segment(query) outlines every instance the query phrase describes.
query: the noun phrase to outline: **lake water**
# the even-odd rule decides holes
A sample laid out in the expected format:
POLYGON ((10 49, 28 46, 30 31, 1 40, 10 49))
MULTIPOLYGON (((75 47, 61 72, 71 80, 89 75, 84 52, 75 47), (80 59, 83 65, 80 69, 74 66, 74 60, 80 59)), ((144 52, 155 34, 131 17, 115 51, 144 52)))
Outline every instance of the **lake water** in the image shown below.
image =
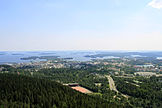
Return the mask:
MULTIPOLYGON (((11 63, 21 63, 35 61, 45 61, 41 59, 31 60, 21 60, 21 58, 35 56, 59 56, 61 58, 74 58, 71 60, 76 61, 89 61, 93 58, 87 57, 84 56, 88 55, 92 55, 99 54, 102 52, 90 51, 6 51, 4 52, 0 51, 0 64, 11 63)), ((106 56, 101 58, 99 57, 95 58, 97 59, 106 59, 117 58, 119 57, 110 56, 106 56)))
POLYGON ((162 57, 157 57, 158 60, 162 60, 162 57))
POLYGON ((32 51, 34 52, 30 51, 26 52, 21 51, 17 52, 19 51, 15 52, 17 51, 10 52, 12 51, 4 52, 1 51, 0 54, 0 64, 9 63, 20 63, 34 61, 43 61, 38 59, 36 60, 21 60, 21 58, 35 56, 60 56, 60 58, 73 58, 74 61, 87 61, 91 60, 91 58, 83 57, 86 55, 92 54, 96 54, 96 52, 89 52, 73 51, 32 51))

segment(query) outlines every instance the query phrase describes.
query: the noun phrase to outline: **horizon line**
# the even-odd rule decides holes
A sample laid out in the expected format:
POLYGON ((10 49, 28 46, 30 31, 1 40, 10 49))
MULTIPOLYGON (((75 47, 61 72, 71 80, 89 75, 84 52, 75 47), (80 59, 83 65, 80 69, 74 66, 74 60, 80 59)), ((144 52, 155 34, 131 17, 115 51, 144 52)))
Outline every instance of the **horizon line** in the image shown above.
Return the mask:
POLYGON ((108 52, 162 52, 162 50, 0 50, 0 52, 50 52, 57 51, 55 52, 59 51, 57 52, 62 51, 68 51, 81 52, 85 52, 89 51, 90 52, 97 51, 101 52, 99 51, 103 52, 101 51, 108 52))

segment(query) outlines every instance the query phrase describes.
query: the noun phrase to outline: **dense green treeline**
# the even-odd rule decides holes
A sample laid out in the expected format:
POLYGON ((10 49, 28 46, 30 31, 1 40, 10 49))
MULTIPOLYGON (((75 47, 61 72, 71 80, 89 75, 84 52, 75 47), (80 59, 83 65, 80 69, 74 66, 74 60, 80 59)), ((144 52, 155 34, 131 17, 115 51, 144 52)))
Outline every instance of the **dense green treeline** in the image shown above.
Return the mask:
MULTIPOLYGON (((7 74, 0 74, 0 104, 4 106, 5 104, 8 107, 14 107, 16 108, 21 106, 26 108, 31 107, 51 107, 56 108, 54 107, 61 108, 92 108, 99 107, 103 108, 110 107, 123 107, 127 108, 132 107, 137 108, 135 107, 142 108, 162 108, 162 77, 155 77, 155 76, 148 78, 143 77, 125 78, 112 76, 115 82, 117 88, 121 93, 129 95, 128 99, 124 98, 121 94, 110 90, 109 85, 108 79, 104 76, 111 73, 114 72, 110 70, 106 70, 107 67, 102 68, 98 68, 91 66, 86 66, 86 68, 82 68, 78 69, 74 68, 63 68, 57 69, 59 68, 41 69, 29 69, 24 67, 23 69, 10 67, 12 66, 0 65, 1 73, 9 73, 7 74), (66 83, 75 83, 79 83, 79 84, 84 87, 94 92, 88 95, 77 92, 68 87, 60 85, 66 83)), ((131 67, 122 67, 121 70, 132 74, 135 70, 131 67)))
MULTIPOLYGON (((42 76, 42 74, 45 76, 50 76, 46 78, 61 82, 62 83, 69 83, 76 82, 85 87, 93 91, 94 92, 98 92, 100 88, 94 84, 97 83, 101 83, 103 85, 107 85, 104 87, 108 87, 108 82, 107 78, 104 77, 95 73, 94 71, 92 74, 92 72, 88 70, 78 69, 68 69, 64 68, 60 69, 56 69, 52 68, 53 69, 43 69, 39 70, 39 72, 42 76)), ((100 86, 102 87, 104 86, 100 86)), ((101 88, 103 89, 105 88, 101 88)))
POLYGON ((107 101, 103 101, 102 99, 84 94, 78 92, 66 86, 64 86, 56 82, 44 79, 34 78, 29 77, 25 76, 10 74, 0 74, 0 106, 3 108, 3 107, 16 108, 106 108, 115 107, 113 108, 119 107, 123 107, 112 103, 108 103, 107 101))
POLYGON ((82 69, 64 68, 58 69, 53 68, 49 69, 43 69, 39 70, 40 75, 49 76, 45 78, 53 80, 63 83, 71 83, 73 82, 78 83, 82 86, 92 91, 93 91, 93 96, 101 98, 109 102, 115 103, 118 104, 129 107, 130 105, 126 99, 119 94, 118 94, 115 92, 110 90, 109 87, 108 79, 102 74, 99 74, 99 71, 95 70, 90 68, 91 69, 82 69), (114 96, 116 97, 118 98, 114 98, 114 96), (100 85, 95 85, 98 84, 100 85))
POLYGON ((146 78, 142 77, 131 79, 113 77, 115 81, 117 88, 121 93, 126 94, 130 96, 129 100, 131 104, 137 107, 152 108, 161 108, 162 106, 162 82, 161 84, 162 77, 156 77, 146 78), (134 80, 138 80, 139 83, 137 84, 135 84, 134 80))

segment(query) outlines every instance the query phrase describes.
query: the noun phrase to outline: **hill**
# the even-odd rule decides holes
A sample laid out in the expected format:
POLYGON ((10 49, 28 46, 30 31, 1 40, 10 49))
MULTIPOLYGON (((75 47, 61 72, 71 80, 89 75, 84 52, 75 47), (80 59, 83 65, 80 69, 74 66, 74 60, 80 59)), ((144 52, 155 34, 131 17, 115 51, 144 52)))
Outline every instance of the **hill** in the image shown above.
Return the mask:
POLYGON ((121 108, 123 106, 119 106, 114 103, 109 103, 99 98, 80 93, 66 86, 64 86, 56 82, 44 79, 34 78, 25 76, 10 74, 0 74, 0 107, 21 108, 69 108, 109 108, 113 107, 114 108, 119 107, 121 108))

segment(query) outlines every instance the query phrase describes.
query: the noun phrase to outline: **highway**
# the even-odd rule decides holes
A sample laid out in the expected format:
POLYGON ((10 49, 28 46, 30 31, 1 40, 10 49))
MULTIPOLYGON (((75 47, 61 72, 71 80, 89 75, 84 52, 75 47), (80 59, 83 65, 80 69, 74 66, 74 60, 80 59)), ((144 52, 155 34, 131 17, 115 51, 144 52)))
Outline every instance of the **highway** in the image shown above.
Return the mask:
MULTIPOLYGON (((104 75, 108 78, 110 89, 111 90, 112 90, 118 93, 120 92, 116 89, 116 87, 114 81, 110 75, 104 75)), ((129 96, 121 93, 122 96, 126 98, 130 97, 129 96)))
POLYGON ((116 88, 114 81, 111 77, 112 76, 107 75, 106 77, 107 77, 109 82, 110 90, 113 90, 117 92, 118 93, 119 92, 116 88))

